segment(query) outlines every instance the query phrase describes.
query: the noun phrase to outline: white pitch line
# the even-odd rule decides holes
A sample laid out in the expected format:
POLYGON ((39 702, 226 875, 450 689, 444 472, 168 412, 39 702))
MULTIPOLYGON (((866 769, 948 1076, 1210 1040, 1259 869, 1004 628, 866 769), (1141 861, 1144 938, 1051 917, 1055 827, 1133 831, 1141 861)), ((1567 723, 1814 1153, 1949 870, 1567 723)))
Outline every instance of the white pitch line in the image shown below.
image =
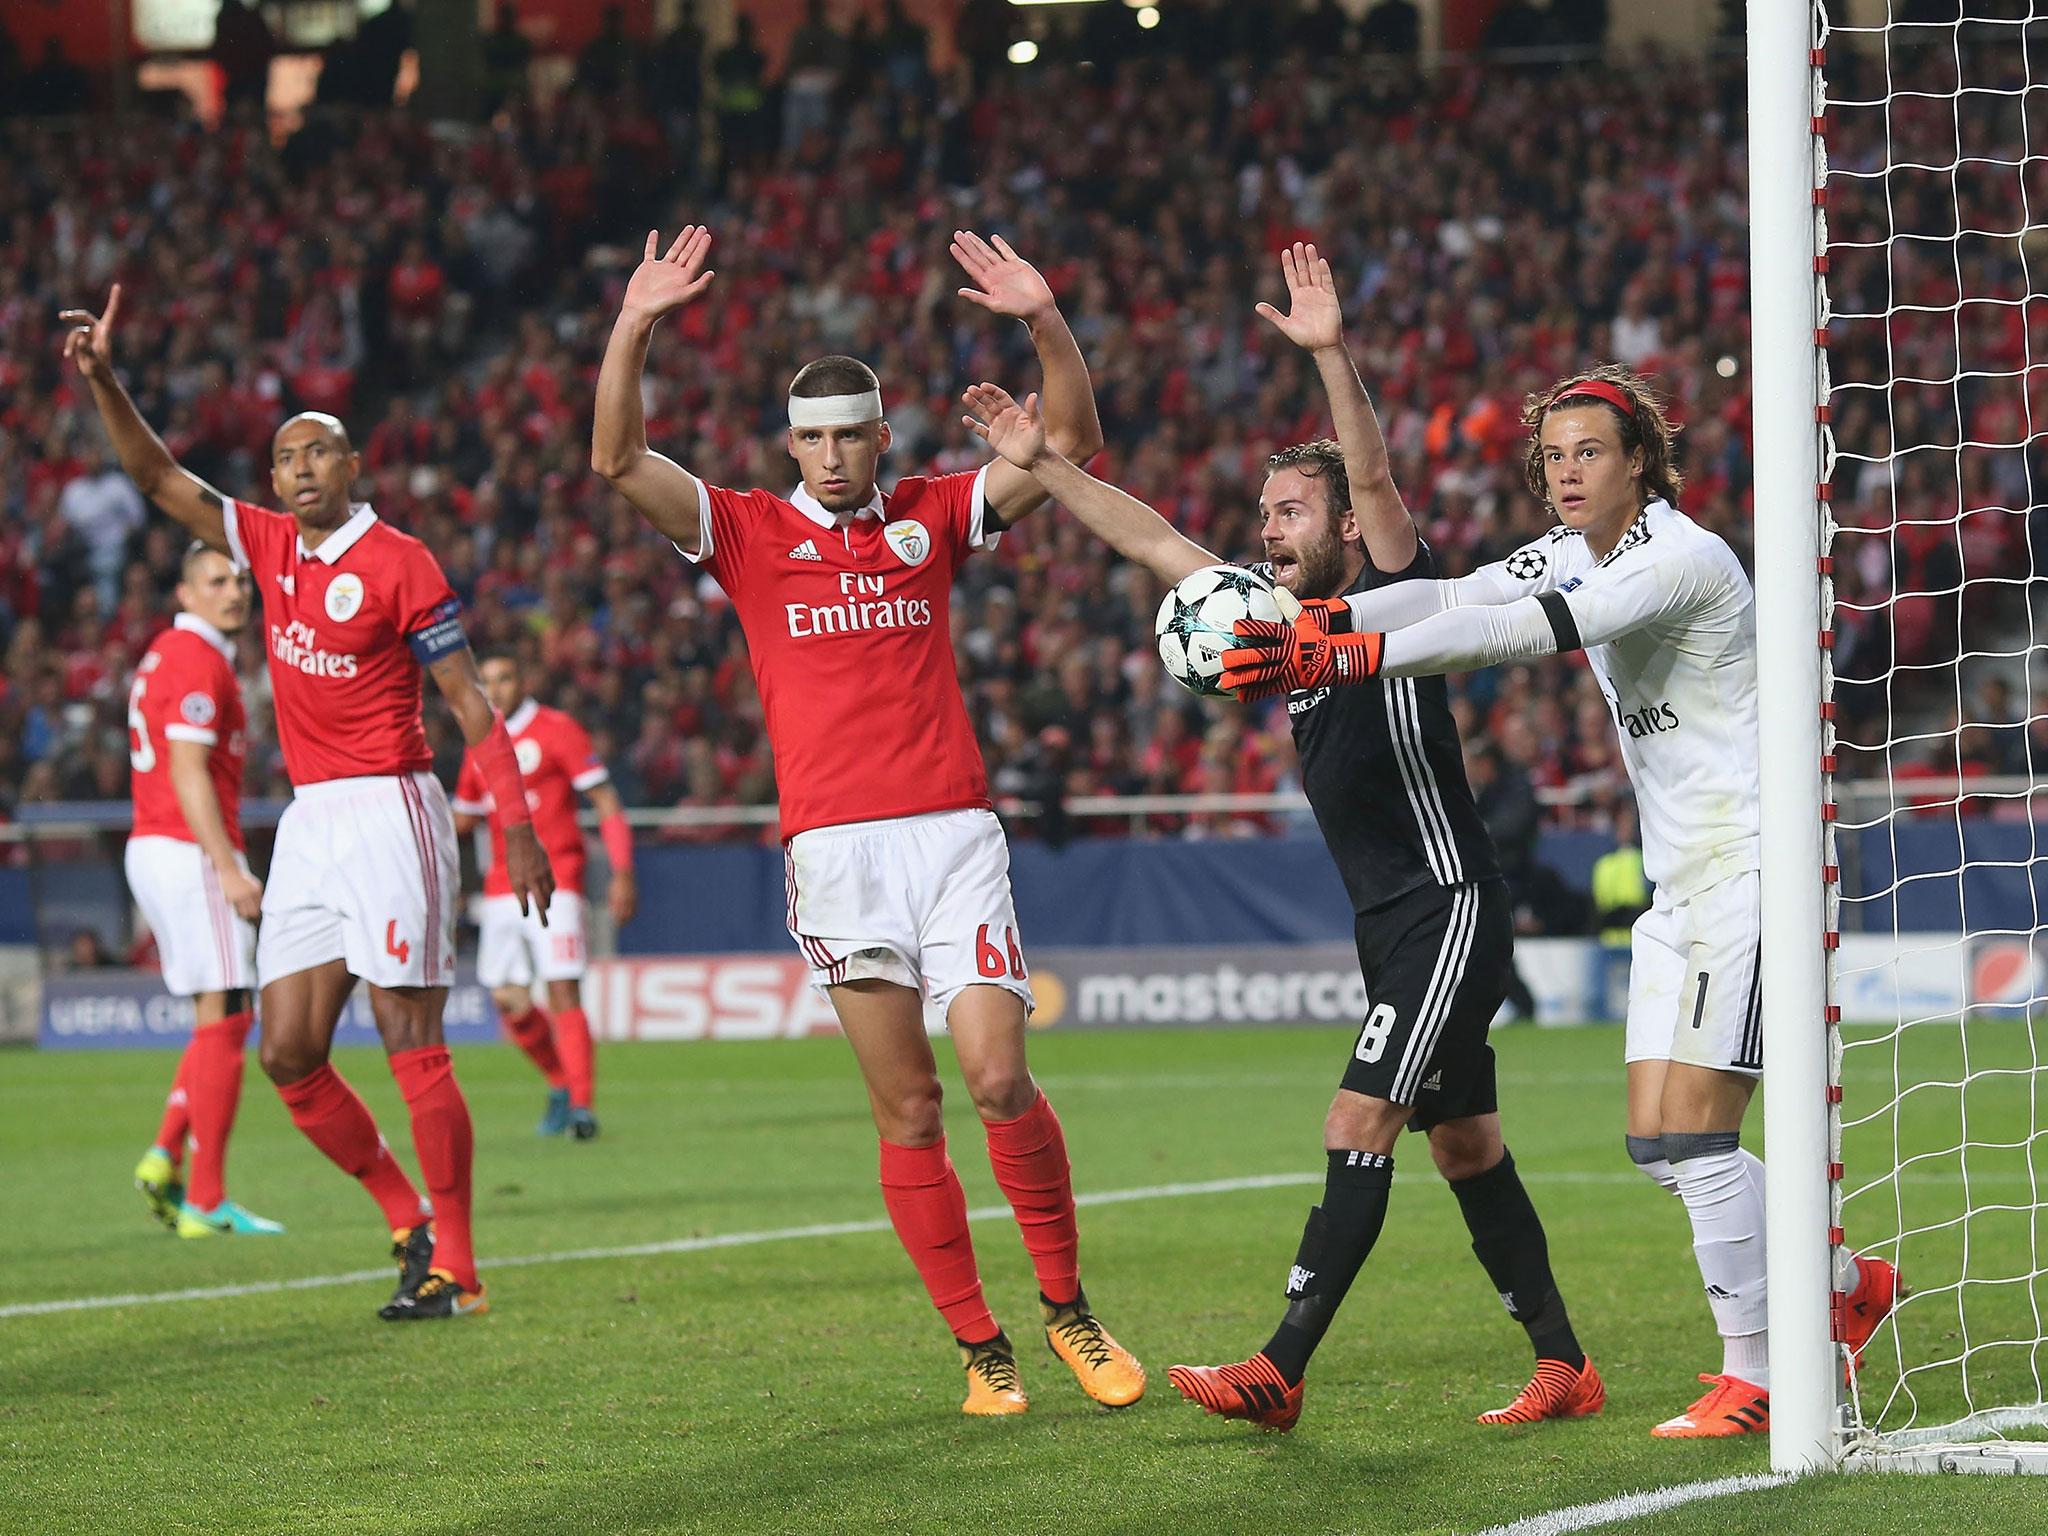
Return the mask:
MULTIPOLYGON (((861 1221, 822 1224, 490 1259, 484 1267, 493 1270, 572 1262, 691 1253, 777 1242, 890 1231, 886 1218, 861 1221)), ((389 1266, 336 1274, 167 1291, 68 1298, 0 1305, 0 1321, 18 1317, 263 1295, 333 1287, 389 1278, 389 1266)), ((1076 1206, 1091 1206, 1321 1184, 1322 1173, 1295 1172, 1077 1194, 1076 1206)), ((1523 1182, 1539 1185, 1641 1185, 1644 1176, 1628 1170, 1530 1171, 1523 1171, 1523 1182)), ((990 1206, 969 1211, 969 1220, 979 1222, 1010 1218, 1008 1206, 990 1206)), ((1901 1179, 1903 1183, 1950 1184, 1960 1181, 1951 1175, 1901 1179)), ((1430 1181, 1429 1174, 1418 1171, 1397 1175, 1397 1182, 1430 1181)))
POLYGON ((1652 1514, 1699 1501, 1782 1486, 1794 1480, 1794 1474, 1778 1473, 1734 1476, 1628 1494, 1600 1502, 1572 1506, 1486 1529, 1478 1536, 1562 1536, 1652 1514))
MULTIPOLYGON (((693 1253, 776 1242, 884 1232, 891 1229, 887 1219, 870 1219, 605 1247, 489 1259, 485 1266, 490 1271, 560 1263, 693 1253)), ((158 1292, 68 1298, 0 1306, 0 1319, 125 1307, 232 1298, 335 1287, 389 1278, 392 1272, 389 1266, 337 1274, 158 1292)), ((1198 1182, 1167 1184, 1081 1194, 1076 1197, 1076 1206, 1097 1206, 1323 1183, 1322 1173, 1297 1172, 1198 1182)), ((983 1222, 1012 1217, 1009 1206, 990 1206, 969 1211, 969 1221, 983 1222)))

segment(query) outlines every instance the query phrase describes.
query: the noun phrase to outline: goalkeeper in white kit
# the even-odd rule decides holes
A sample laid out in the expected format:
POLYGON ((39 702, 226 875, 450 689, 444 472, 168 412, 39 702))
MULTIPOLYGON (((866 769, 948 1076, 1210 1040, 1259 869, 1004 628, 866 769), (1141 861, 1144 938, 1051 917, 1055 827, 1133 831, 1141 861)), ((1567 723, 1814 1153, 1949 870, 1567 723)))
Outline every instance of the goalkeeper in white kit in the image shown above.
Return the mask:
MULTIPOLYGON (((1492 666, 1583 649, 1612 714, 1639 805, 1645 870, 1656 886, 1654 904, 1634 925, 1626 1040, 1628 1153, 1643 1173, 1684 1202, 1724 1355, 1703 1396, 1651 1432, 1672 1439, 1763 1432, 1769 1421, 1763 1164, 1739 1144, 1739 1129, 1763 1067, 1758 966, 1761 934, 1754 592, 1728 544, 1676 509, 1682 481, 1670 462, 1674 431, 1640 376, 1610 365, 1566 380, 1529 399, 1526 480, 1561 523, 1508 557, 1462 578, 1398 583, 1346 598, 1305 603, 1289 624, 1242 620, 1221 682, 1243 698, 1492 666)), ((1845 1344, 1854 1360, 1895 1301, 1899 1276, 1888 1261, 1858 1256, 1840 1277, 1845 1344)))

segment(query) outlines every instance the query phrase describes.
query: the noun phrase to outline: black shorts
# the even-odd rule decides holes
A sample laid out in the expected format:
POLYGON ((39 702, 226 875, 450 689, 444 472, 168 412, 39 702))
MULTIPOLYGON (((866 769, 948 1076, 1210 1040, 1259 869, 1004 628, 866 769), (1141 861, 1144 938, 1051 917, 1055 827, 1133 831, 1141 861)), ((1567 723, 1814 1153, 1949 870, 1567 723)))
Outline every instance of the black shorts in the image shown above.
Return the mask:
POLYGON ((1449 887, 1427 886, 1356 917, 1357 946, 1369 1008, 1341 1083, 1345 1090, 1415 1108, 1408 1128, 1425 1131, 1438 1123, 1497 1111, 1494 1054, 1487 1035, 1505 996, 1513 962, 1512 902, 1503 880, 1495 879, 1449 887))

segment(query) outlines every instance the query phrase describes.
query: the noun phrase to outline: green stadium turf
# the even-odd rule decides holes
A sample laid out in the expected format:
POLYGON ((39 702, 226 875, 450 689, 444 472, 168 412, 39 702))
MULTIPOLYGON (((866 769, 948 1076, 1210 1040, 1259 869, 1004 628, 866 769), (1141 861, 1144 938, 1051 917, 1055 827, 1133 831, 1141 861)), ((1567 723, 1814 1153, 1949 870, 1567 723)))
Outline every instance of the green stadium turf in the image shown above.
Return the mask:
MULTIPOLYGON (((1082 1211, 1083 1273, 1100 1315, 1152 1370, 1151 1394, 1122 1414, 1095 1409, 1038 1343, 1029 1266, 1006 1218, 974 1228, 992 1303, 1018 1342, 1033 1409, 1019 1421, 964 1421, 953 1350, 892 1236, 876 1230, 492 1268, 490 1260, 881 1220, 867 1107, 842 1042, 611 1046, 601 1050, 603 1139, 586 1146, 533 1138, 542 1091, 524 1060, 505 1047, 463 1049, 457 1065, 477 1120, 478 1240, 494 1310, 478 1321, 394 1327, 376 1321, 384 1278, 229 1297, 0 1317, 0 1530, 540 1532, 556 1531, 1462 1532, 1633 1491, 1766 1469, 1764 1441, 1662 1443, 1645 1431, 1695 1396, 1694 1375, 1720 1358, 1680 1209, 1625 1162, 1618 1031, 1592 1028, 1498 1034, 1507 1135, 1546 1221, 1561 1285, 1611 1393, 1600 1419, 1501 1432, 1470 1422, 1519 1387, 1529 1362, 1416 1138, 1403 1145, 1390 1224, 1312 1372, 1302 1428, 1283 1438, 1204 1418, 1165 1382, 1169 1362, 1237 1359, 1264 1341, 1320 1167, 1319 1125, 1347 1040, 1331 1030, 1042 1036, 1034 1063, 1063 1116, 1083 1197, 1137 1192, 1082 1211), (1175 1195, 1145 1190, 1263 1177, 1297 1183, 1175 1195)), ((172 1068, 168 1052, 0 1053, 0 1165, 6 1184, 0 1305, 331 1276, 385 1264, 375 1207, 303 1143, 252 1065, 229 1172, 232 1194, 290 1226, 289 1237, 181 1243, 148 1221, 128 1182, 172 1068)), ((1663 1532, 2038 1529, 2044 1489, 2026 1479, 1824 1478, 1665 1512, 1633 1528, 1663 1532)), ((1980 1166, 2014 1205, 2027 1203, 2030 1072, 1971 1088, 1970 1133, 2019 1146, 1980 1166)), ((2034 1338, 2024 1279, 1916 1323, 1909 1345, 2006 1324, 2034 1338)), ((1972 1222, 1971 1274, 2027 1273, 2034 1216, 1972 1222)), ((974 1208, 999 1203, 964 1093, 948 1103, 954 1153, 974 1208)), ((350 1051, 340 1061, 410 1165, 404 1114, 380 1060, 350 1051)), ((1900 1133, 1933 1150, 1959 1128, 1955 1094, 1925 1096, 1900 1133)), ((1935 1287, 1955 1277, 1960 1231, 1907 1248, 1935 1287)), ((1954 1157, 1916 1166, 1912 1200, 1959 1202, 1954 1157)), ((1849 1106, 1878 1091, 1876 1051, 1850 1057, 1849 1106)), ((2033 1059, 2025 1025, 2005 1024, 1994 1048, 2014 1068, 2033 1059)), ((2032 1356, 2012 1349, 1997 1387, 2020 1393, 2032 1356)), ((1952 1371, 1919 1391, 1923 1416, 1949 1405, 1952 1371)))

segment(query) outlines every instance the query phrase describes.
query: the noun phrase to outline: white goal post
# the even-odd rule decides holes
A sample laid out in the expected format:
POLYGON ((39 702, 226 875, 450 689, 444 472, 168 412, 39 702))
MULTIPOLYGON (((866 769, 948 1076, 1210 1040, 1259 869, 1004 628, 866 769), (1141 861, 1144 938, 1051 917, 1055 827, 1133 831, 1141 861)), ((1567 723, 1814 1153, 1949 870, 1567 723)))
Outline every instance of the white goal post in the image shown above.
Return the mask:
POLYGON ((2022 0, 1966 0, 1947 11, 1889 0, 1750 0, 1748 31, 1755 549, 1759 667, 1766 1136, 1773 1468, 2048 1472, 2048 1322, 2048 901, 2048 796, 2033 792, 2048 767, 2048 651, 2036 653, 2048 573, 2034 564, 2048 516, 2048 406, 2048 14, 2022 0), (1872 1341, 1852 1386, 1840 1333, 1846 1259, 1860 1249, 1896 1261, 1910 1291, 1872 1341), (1969 778, 1994 748, 2020 757, 2016 789, 1969 778), (2017 685, 2024 718, 1992 718, 2017 685))

